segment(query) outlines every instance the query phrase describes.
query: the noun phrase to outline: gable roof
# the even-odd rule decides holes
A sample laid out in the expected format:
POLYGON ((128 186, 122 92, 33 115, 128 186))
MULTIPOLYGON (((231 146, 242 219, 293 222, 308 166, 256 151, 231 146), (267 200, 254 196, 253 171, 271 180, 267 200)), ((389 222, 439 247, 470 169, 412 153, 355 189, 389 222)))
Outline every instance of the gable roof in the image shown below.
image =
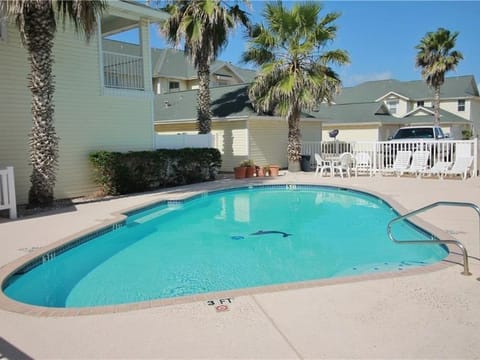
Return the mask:
MULTIPOLYGON (((401 81, 391 79, 387 80, 368 81, 352 87, 343 88, 341 92, 335 99, 335 104, 343 104, 369 102, 381 99, 388 94, 394 93, 415 101, 420 100, 433 99, 433 92, 423 80, 401 81)), ((443 98, 467 98, 479 96, 477 85, 475 79, 472 75, 445 78, 446 79, 440 90, 440 96, 443 98)))
MULTIPOLYGON (((248 85, 242 84, 230 86, 216 87, 210 89, 211 95, 211 107, 213 118, 224 118, 233 117, 238 118, 256 115, 256 113, 252 106, 247 94, 248 85)), ((188 90, 155 95, 155 121, 164 121, 195 120, 197 116, 196 102, 197 90, 188 90)))
MULTIPOLYGON (((400 81, 393 79, 383 80, 365 82, 355 86, 343 88, 340 94, 333 100, 337 104, 357 103, 370 102, 382 99, 385 95, 393 93, 397 94, 414 101, 422 100, 433 99, 433 92, 423 80, 405 81, 400 81)), ((469 98, 479 96, 479 92, 474 78, 471 74, 466 76, 452 77, 446 78, 444 83, 441 88, 441 98, 469 98)))
MULTIPOLYGON (((394 79, 389 80, 370 81, 355 86, 342 89, 340 94, 336 96, 332 105, 322 104, 317 112, 310 112, 315 117, 324 120, 326 124, 357 124, 371 123, 394 124, 404 124, 409 123, 416 124, 433 123, 434 113, 430 108, 422 107, 413 110, 401 117, 392 116, 382 101, 389 97, 394 96, 408 101, 431 100, 434 95, 423 80, 402 82, 394 79)), ((474 77, 470 75, 465 76, 446 78, 445 82, 441 89, 441 98, 458 99, 463 99, 480 96, 474 77)), ((472 122, 445 110, 440 110, 440 123, 448 123, 467 124, 472 122)))
MULTIPOLYGON (((240 84, 236 85, 215 87, 210 88, 211 102, 212 120, 221 119, 236 119, 252 117, 266 119, 278 119, 278 116, 264 115, 258 114, 255 110, 248 96, 248 84, 240 84)), ((197 117, 197 90, 182 91, 160 94, 155 96, 155 122, 196 121, 197 117)), ((302 119, 309 119, 313 121, 319 121, 321 120, 307 113, 302 113, 302 119)))
MULTIPOLYGON (((434 113, 422 112, 416 115, 412 112, 401 118, 396 118, 397 121, 393 123, 396 123, 410 125, 422 125, 427 124, 431 125, 434 121, 434 113)), ((469 120, 465 119, 445 110, 441 109, 440 112, 440 124, 467 124, 471 123, 469 120)))
POLYGON ((325 120, 326 123, 344 124, 375 123, 380 123, 385 121, 389 121, 391 122, 398 119, 390 114, 384 103, 367 102, 366 103, 346 104, 334 104, 332 105, 322 104, 318 111, 309 113, 319 119, 325 120))

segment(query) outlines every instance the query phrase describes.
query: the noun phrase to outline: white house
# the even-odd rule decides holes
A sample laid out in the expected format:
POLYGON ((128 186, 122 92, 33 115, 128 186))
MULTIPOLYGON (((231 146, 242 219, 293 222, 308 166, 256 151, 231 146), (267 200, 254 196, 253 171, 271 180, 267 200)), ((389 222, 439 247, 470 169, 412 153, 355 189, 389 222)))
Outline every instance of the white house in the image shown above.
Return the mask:
MULTIPOLYGON (((323 130, 323 138, 328 140, 328 133, 334 129, 339 129, 338 140, 347 141, 383 141, 393 134, 399 127, 407 125, 430 125, 434 122, 433 101, 433 92, 423 80, 408 81, 388 80, 381 80, 362 83, 356 86, 344 88, 331 105, 322 104, 317 111, 310 114, 324 121, 323 130)), ((464 130, 471 130, 475 138, 480 132, 480 97, 474 76, 469 76, 448 77, 441 88, 440 113, 440 124, 445 132, 453 139, 462 139, 464 130)))

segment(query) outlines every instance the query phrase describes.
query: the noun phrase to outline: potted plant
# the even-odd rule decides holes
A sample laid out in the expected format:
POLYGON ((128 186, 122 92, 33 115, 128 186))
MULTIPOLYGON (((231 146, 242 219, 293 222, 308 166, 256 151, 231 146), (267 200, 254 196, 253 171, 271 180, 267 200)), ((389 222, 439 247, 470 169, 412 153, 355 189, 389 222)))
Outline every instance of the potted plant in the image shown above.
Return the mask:
POLYGON ((280 167, 279 165, 269 165, 269 168, 270 176, 278 176, 280 167))
POLYGON ((257 177, 264 177, 265 175, 264 171, 264 167, 258 166, 256 166, 256 173, 257 177))
POLYGON ((243 162, 239 164, 240 165, 234 168, 234 173, 235 179, 239 179, 247 177, 246 176, 246 172, 247 170, 246 166, 243 166, 243 162))
POLYGON ((250 159, 243 161, 240 166, 242 166, 246 168, 246 177, 253 177, 256 172, 255 171, 256 169, 254 161, 250 159))

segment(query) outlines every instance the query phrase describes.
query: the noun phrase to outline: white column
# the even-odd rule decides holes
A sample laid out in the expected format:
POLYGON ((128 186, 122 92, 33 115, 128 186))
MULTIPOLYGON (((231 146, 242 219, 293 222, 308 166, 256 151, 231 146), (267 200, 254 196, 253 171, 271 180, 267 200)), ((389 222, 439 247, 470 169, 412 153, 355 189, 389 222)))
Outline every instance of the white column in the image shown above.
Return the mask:
POLYGON ((151 55, 149 26, 150 24, 149 20, 143 18, 140 22, 140 32, 139 30, 140 38, 140 44, 142 53, 143 61, 144 88, 145 92, 153 92, 152 85, 152 70, 151 55))

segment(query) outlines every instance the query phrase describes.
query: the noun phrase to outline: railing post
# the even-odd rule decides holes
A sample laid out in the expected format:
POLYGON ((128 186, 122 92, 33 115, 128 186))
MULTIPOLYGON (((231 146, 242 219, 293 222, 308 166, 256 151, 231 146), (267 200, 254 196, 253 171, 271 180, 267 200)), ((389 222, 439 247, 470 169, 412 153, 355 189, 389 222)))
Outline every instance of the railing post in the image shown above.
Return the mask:
POLYGON ((11 219, 16 219, 17 217, 17 213, 16 196, 15 187, 14 170, 12 166, 6 167, 7 171, 7 175, 8 193, 9 202, 10 206, 9 211, 9 215, 11 219))
POLYGON ((474 138, 473 143, 474 150, 473 148, 474 164, 473 175, 474 177, 478 176, 478 138, 474 138))

